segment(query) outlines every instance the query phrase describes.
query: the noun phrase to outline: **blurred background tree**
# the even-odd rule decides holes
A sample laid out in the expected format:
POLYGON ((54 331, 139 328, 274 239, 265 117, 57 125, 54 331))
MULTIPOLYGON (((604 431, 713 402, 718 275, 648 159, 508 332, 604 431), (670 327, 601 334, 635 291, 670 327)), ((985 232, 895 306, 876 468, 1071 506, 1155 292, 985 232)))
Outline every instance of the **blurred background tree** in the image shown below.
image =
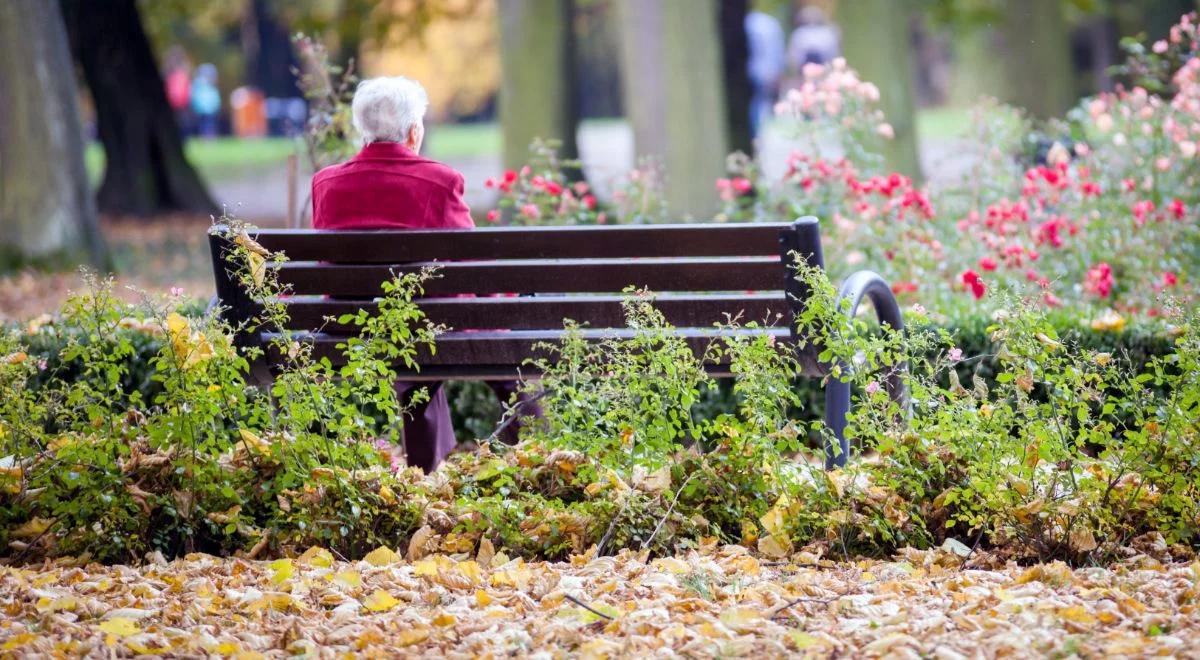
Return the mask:
POLYGON ((577 157, 576 129, 579 119, 574 90, 575 72, 574 0, 499 0, 500 57, 502 70, 499 105, 503 132, 504 166, 515 169, 528 160, 530 143, 538 137, 561 141, 561 156, 572 159, 577 157))
POLYGON ((888 168, 905 174, 919 181, 922 177, 917 147, 915 86, 913 73, 915 60, 912 45, 912 23, 916 17, 915 6, 910 0, 844 0, 837 3, 835 17, 841 28, 845 56, 850 66, 857 69, 862 79, 873 82, 880 90, 882 110, 894 130, 894 136, 883 148, 888 168))
POLYGON ((40 0, 7 0, 0 4, 0 100, 4 110, 0 115, 0 267, 33 260, 88 261, 100 267, 106 262, 97 224, 96 213, 84 173, 83 139, 62 18, 57 3, 40 0))
POLYGON ((103 4, 86 0, 62 0, 62 8, 72 49, 81 67, 96 112, 97 130, 106 155, 104 176, 97 195, 98 209, 108 213, 147 216, 170 211, 213 212, 216 206, 196 171, 185 158, 179 125, 167 100, 156 57, 144 30, 135 0, 112 0, 103 4))

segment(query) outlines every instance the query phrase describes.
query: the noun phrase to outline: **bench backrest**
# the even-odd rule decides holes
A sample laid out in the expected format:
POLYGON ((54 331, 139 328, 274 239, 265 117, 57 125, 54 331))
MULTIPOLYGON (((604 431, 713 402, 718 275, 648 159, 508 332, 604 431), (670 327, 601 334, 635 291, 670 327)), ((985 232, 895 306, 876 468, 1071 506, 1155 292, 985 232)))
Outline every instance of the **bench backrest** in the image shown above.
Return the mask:
MULTIPOLYGON (((280 281, 291 289, 288 305, 294 329, 313 331, 317 354, 338 359, 334 346, 353 330, 336 323, 338 315, 371 308, 382 283, 395 274, 437 265, 438 277, 426 283, 426 296, 417 302, 431 320, 453 329, 439 338, 436 354, 421 356, 420 378, 511 378, 525 360, 536 355, 533 345, 559 338, 565 318, 587 325, 589 337, 623 331, 625 323, 620 304, 625 287, 644 287, 655 293, 656 305, 698 352, 718 333, 712 325, 732 317, 776 325, 772 332, 785 340, 792 337, 793 320, 807 295, 790 271, 791 254, 799 254, 816 266, 823 265, 816 218, 803 218, 794 223, 713 224, 359 231, 261 230, 253 237, 268 250, 284 253, 289 260, 279 268, 280 281)), ((229 321, 237 324, 252 317, 258 309, 239 287, 222 255, 229 247, 219 232, 211 233, 217 292, 229 321)), ((819 368, 808 355, 805 368, 813 373, 819 368)))

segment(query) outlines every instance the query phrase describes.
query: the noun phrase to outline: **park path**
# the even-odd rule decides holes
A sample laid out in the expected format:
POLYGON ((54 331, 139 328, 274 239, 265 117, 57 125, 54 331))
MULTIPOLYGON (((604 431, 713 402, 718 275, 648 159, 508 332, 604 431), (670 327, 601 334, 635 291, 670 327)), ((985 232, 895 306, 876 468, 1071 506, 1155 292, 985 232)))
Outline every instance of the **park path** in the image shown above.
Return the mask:
MULTIPOLYGON (((237 216, 266 225, 281 223, 286 214, 287 176, 283 166, 240 177, 209 182, 218 201, 237 216)), ((611 189, 614 180, 630 170, 635 162, 632 130, 627 123, 614 121, 584 124, 578 135, 581 156, 587 176, 602 197, 611 189)), ((448 164, 464 174, 467 202, 474 208, 490 208, 496 195, 484 187, 484 181, 502 172, 501 154, 493 153, 485 155, 444 159, 448 164)), ((920 157, 926 173, 936 172, 938 179, 963 171, 967 164, 959 155, 962 151, 955 140, 922 140, 920 157)), ((790 141, 778 132, 769 131, 764 138, 762 162, 766 176, 777 179, 782 174, 791 145, 790 141)), ((299 184, 299 203, 307 201, 312 174, 304 171, 299 184)))

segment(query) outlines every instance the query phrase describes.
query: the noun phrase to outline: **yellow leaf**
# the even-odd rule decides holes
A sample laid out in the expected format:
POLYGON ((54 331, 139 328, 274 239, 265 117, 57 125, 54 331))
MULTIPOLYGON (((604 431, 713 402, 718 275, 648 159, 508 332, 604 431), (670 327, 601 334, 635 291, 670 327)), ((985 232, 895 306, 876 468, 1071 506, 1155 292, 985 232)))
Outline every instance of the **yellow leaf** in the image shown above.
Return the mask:
POLYGON ((775 535, 758 538, 757 547, 759 551, 766 556, 777 559, 783 558, 790 554, 792 550, 791 542, 785 538, 781 539, 775 535))
POLYGON ((126 641, 126 646, 135 653, 141 655, 162 655, 171 649, 169 647, 157 648, 151 647, 133 640, 126 641))
POLYGON ((385 546, 382 546, 367 554, 363 559, 371 565, 379 567, 386 566, 400 561, 401 557, 396 552, 385 546))
POLYGON ((1091 321, 1091 329, 1098 331, 1105 331, 1120 332, 1126 326, 1126 321, 1120 314, 1110 309, 1091 321))
POLYGON ((54 520, 44 518, 34 517, 25 523, 12 530, 11 535, 17 538, 31 538, 40 536, 48 529, 54 520))
POLYGON ((797 650, 804 650, 813 647, 821 643, 820 639, 803 631, 795 630, 789 632, 788 637, 797 650))
POLYGON ((115 617, 101 622, 98 627, 100 631, 118 637, 127 637, 141 632, 138 626, 133 620, 122 617, 115 617))
POLYGON ((7 651, 16 649, 30 642, 37 640, 38 636, 35 634, 26 632, 15 635, 6 641, 0 648, 0 650, 4 650, 7 651))
POLYGON ((314 546, 304 552, 298 559, 299 562, 308 565, 321 568, 327 568, 332 566, 334 559, 331 553, 326 549, 314 546))
POLYGON ((65 596, 53 599, 47 598, 42 598, 37 602, 36 607, 40 612, 70 611, 74 611, 78 605, 77 599, 70 596, 65 596))
POLYGON ((477 590, 475 593, 475 599, 478 606, 485 607, 493 602, 495 600, 484 590, 477 590))
POLYGON ((431 577, 437 576, 442 566, 447 561, 445 557, 439 555, 428 559, 419 560, 413 563, 414 575, 420 577, 422 576, 431 577))
POLYGON ((529 583, 532 578, 532 571, 523 565, 519 565, 511 569, 494 572, 491 577, 491 582, 492 586, 510 586, 519 589, 524 589, 529 583))
POLYGON ((363 602, 364 607, 373 612, 380 612, 390 610, 401 602, 390 594, 382 590, 377 590, 366 598, 363 602))
POLYGON ((844 489, 846 482, 850 479, 839 469, 824 472, 828 485, 838 498, 844 497, 844 489))
POLYGON ((249 611, 257 611, 262 609, 266 609, 278 611, 285 611, 293 605, 293 598, 288 593, 270 593, 250 603, 248 607, 249 611))
POLYGON ((1072 530, 1069 536, 1069 546, 1074 550, 1078 552, 1089 552, 1097 548, 1098 544, 1091 530, 1086 528, 1072 530))
POLYGON ((1086 611, 1082 605, 1076 605, 1058 610, 1058 614, 1062 619, 1083 625, 1089 626, 1097 623, 1097 619, 1086 611))
POLYGON ((173 335, 181 334, 189 328, 189 321, 183 316, 176 312, 171 312, 165 319, 168 331, 173 335))
POLYGON ((247 255, 247 261, 253 281, 257 287, 262 287, 265 282, 265 257, 250 251, 247 255))
POLYGON ((292 561, 289 557, 271 562, 268 567, 273 571, 271 578, 271 582, 277 585, 281 584, 292 577, 295 573, 295 569, 292 561))
POLYGON ((473 584, 479 584, 482 580, 482 571, 480 566, 475 560, 467 560, 458 563, 455 568, 473 584))
POLYGON ((264 247, 252 238, 244 230, 235 237, 234 242, 238 245, 246 249, 248 252, 262 256, 269 256, 270 252, 264 247))
POLYGON ((440 613, 431 620, 434 626, 445 627, 452 626, 457 623, 457 619, 453 615, 446 613, 440 613))
POLYGON ((384 503, 390 506, 396 504, 397 500, 393 490, 386 484, 382 484, 379 489, 379 494, 384 503))
POLYGON ((260 454, 265 453, 269 450, 269 444, 260 437, 251 431, 244 429, 239 429, 239 436, 241 440, 249 450, 253 451, 260 454))
POLYGON ((778 504, 765 513, 759 520, 760 524, 769 534, 774 535, 784 531, 785 521, 785 511, 786 503, 783 507, 778 504))
POLYGON ((333 576, 332 581, 340 586, 351 589, 360 588, 362 585, 362 579, 360 574, 355 571, 348 570, 339 572, 333 576))
POLYGON ((393 640, 400 646, 409 646, 420 643, 428 639, 430 633, 428 628, 411 628, 400 632, 393 640))
POLYGON ((757 627, 762 618, 761 613, 755 610, 748 608, 737 607, 725 611, 720 616, 720 620, 729 627, 739 631, 747 631, 757 627))
POLYGON ((674 557, 663 557, 653 561, 652 566, 661 570, 665 570, 674 574, 682 574, 690 572, 691 566, 687 563, 674 557))

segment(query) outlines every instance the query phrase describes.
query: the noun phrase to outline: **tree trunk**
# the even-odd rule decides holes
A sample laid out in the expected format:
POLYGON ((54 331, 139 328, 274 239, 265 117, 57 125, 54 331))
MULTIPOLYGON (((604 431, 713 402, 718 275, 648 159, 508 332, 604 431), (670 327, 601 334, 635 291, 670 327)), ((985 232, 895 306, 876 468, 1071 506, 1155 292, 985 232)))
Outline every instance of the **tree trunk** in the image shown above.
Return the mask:
POLYGON ((845 56, 849 65, 857 70, 862 79, 876 84, 880 88, 882 109, 896 136, 885 144, 884 154, 888 168, 919 180, 921 173, 917 147, 910 25, 912 7, 907 0, 846 0, 837 4, 837 22, 841 28, 845 56))
POLYGON ((529 145, 535 138, 556 139, 562 142, 560 154, 566 158, 577 158, 576 130, 578 119, 573 83, 574 65, 573 0, 499 0, 502 75, 499 105, 502 126, 504 163, 507 168, 515 168, 529 161, 529 145))
POLYGON ((149 42, 143 29, 135 0, 61 0, 75 58, 80 62, 96 109, 99 136, 106 155, 106 168, 97 199, 101 212, 146 216, 169 211, 214 212, 216 207, 196 171, 185 158, 179 127, 166 98, 163 82, 149 42))
POLYGON ((242 48, 246 63, 246 79, 267 97, 286 98, 303 96, 297 85, 295 71, 300 66, 293 50, 287 26, 280 22, 268 0, 251 0, 242 23, 242 48))
POLYGON ((0 113, 0 254, 0 265, 10 257, 18 261, 63 259, 72 263, 84 258, 97 266, 104 266, 104 252, 83 161, 83 142, 66 35, 58 4, 41 0, 5 0, 0 3, 0 113))
POLYGON ((746 16, 749 10, 749 0, 722 0, 719 4, 718 24, 721 38, 723 75, 725 84, 725 99, 727 112, 729 143, 730 149, 752 154, 754 148, 751 130, 750 106, 753 93, 748 71, 749 47, 745 24, 746 16))
POLYGON ((672 211, 700 218, 711 218, 719 208, 713 182, 725 174, 725 158, 729 151, 728 123, 720 41, 715 0, 618 0, 618 12, 622 42, 622 75, 627 114, 634 128, 636 153, 659 158, 666 170, 666 197, 672 211))
POLYGON ((1061 2, 1044 0, 1010 0, 1005 5, 1000 31, 1000 37, 1003 50, 1000 59, 1004 66, 1005 88, 1003 100, 1028 110, 1033 116, 1044 119, 1062 116, 1073 104, 1076 98, 1072 68, 1069 34, 1061 2))

